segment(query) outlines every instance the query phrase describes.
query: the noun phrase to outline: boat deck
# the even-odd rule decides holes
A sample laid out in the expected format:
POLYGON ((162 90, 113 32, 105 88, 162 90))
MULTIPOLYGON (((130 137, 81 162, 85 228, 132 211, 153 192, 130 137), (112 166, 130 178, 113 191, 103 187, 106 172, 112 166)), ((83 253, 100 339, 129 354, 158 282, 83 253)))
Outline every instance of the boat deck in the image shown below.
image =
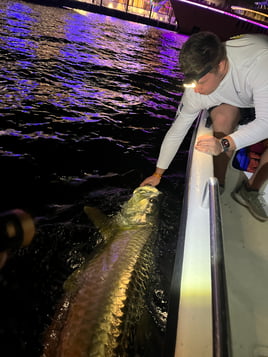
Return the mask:
MULTIPOLYGON (((229 164, 225 193, 221 196, 223 225, 225 264, 229 305, 231 331, 232 341, 233 357, 263 357, 268 356, 268 285, 267 281, 268 273, 268 222, 260 222, 253 217, 246 208, 234 201, 231 197, 231 193, 236 186, 243 178, 244 173, 233 168, 229 164)), ((268 190, 265 189, 266 193, 265 197, 268 202, 268 190)))

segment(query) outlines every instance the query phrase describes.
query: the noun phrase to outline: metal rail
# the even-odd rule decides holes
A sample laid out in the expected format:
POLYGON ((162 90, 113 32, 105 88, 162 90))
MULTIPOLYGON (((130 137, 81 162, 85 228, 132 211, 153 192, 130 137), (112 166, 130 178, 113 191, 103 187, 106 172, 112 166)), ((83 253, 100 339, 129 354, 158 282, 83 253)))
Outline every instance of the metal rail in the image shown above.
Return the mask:
POLYGON ((213 329, 213 357, 231 357, 231 339, 229 319, 229 313, 227 293, 225 268, 224 257, 223 240, 222 221, 219 190, 219 186, 217 178, 211 177, 208 182, 210 221, 210 233, 211 255, 211 273, 212 295, 212 307, 213 329))

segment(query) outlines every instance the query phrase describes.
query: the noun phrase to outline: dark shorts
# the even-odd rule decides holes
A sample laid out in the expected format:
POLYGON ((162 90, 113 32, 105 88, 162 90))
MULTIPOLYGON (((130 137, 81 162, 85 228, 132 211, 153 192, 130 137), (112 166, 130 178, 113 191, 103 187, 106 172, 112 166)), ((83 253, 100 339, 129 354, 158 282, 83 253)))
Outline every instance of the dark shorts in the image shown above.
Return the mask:
MULTIPOLYGON (((243 125, 247 124, 255 119, 255 108, 253 107, 249 107, 251 108, 240 108, 240 118, 239 125, 243 125)), ((212 124, 212 121, 210 115, 209 115, 207 119, 206 126, 207 127, 209 128, 212 124)), ((217 107, 218 106, 215 106, 208 109, 208 113, 210 114, 213 109, 217 107)))
POLYGON ((239 123, 240 125, 244 125, 247 124, 255 119, 255 108, 253 107, 249 108, 240 108, 240 115, 241 117, 239 123))

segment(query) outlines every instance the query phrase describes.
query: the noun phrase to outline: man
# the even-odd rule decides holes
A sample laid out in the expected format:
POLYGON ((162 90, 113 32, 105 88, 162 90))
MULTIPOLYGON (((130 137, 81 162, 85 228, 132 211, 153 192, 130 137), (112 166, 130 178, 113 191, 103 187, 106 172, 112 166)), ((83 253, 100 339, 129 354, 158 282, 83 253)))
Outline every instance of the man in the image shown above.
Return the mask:
MULTIPOLYGON (((184 44, 181 50, 180 57, 181 68, 185 78, 184 82, 185 90, 173 124, 164 138, 154 174, 143 181, 140 186, 148 184, 155 186, 159 184, 161 177, 173 159, 181 143, 199 112, 203 109, 209 110, 214 136, 203 135, 197 139, 196 149, 200 151, 214 156, 214 172, 223 190, 227 164, 234 151, 264 140, 268 138, 268 36, 262 35, 242 35, 223 44, 215 34, 208 32, 200 32, 191 36, 184 44), (236 130, 238 124, 244 124, 240 108, 252 108, 255 107, 255 117, 246 124, 241 126, 236 130)), ((236 200, 249 208, 253 215, 262 220, 268 220, 268 207, 261 194, 260 188, 268 178, 268 148, 263 155, 257 172, 249 182, 245 182, 233 195, 236 200)))

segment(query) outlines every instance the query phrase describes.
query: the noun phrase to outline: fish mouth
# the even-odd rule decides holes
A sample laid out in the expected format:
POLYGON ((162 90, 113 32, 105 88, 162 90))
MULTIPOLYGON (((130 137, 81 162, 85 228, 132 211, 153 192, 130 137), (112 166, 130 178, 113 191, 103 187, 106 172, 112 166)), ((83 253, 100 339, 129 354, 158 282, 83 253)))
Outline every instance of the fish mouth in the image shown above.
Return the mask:
POLYGON ((156 187, 149 185, 144 185, 146 186, 141 186, 136 188, 133 192, 133 194, 138 194, 136 193, 145 194, 151 194, 149 193, 157 195, 161 194, 160 193, 160 192, 156 187))
POLYGON ((132 196, 129 201, 124 204, 121 211, 121 217, 123 220, 125 225, 147 224, 151 225, 155 224, 156 219, 158 212, 158 205, 159 197, 161 193, 157 188, 152 186, 147 185, 145 186, 139 187, 134 190, 132 196))

